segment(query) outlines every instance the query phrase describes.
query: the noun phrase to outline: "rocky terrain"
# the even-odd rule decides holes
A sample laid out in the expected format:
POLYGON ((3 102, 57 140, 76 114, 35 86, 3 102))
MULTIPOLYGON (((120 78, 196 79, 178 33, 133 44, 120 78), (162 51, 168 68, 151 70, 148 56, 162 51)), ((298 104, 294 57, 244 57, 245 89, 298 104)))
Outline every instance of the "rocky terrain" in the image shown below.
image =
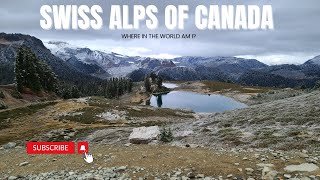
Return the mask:
POLYGON ((309 148, 318 150, 320 133, 319 128, 319 106, 316 105, 320 103, 319 92, 313 92, 307 94, 252 106, 245 109, 221 113, 198 115, 202 116, 196 121, 189 124, 185 123, 177 124, 172 125, 172 129, 188 130, 193 132, 193 138, 187 139, 184 141, 187 143, 198 143, 210 145, 230 144, 239 147, 270 148, 288 150, 292 148, 299 149, 309 148))
MULTIPOLYGON (((265 179, 269 180, 274 179, 320 179, 320 135, 319 116, 320 92, 316 90, 271 89, 237 86, 230 84, 220 84, 216 82, 181 82, 176 89, 205 93, 217 93, 233 97, 242 97, 243 102, 251 104, 248 108, 218 113, 194 113, 186 110, 158 108, 132 103, 135 93, 124 95, 118 100, 111 100, 100 97, 90 97, 66 100, 48 101, 22 105, 12 104, 5 110, 0 110, 0 157, 0 178, 5 179, 177 179, 265 179), (94 157, 94 161, 91 165, 84 162, 82 155, 27 155, 24 147, 26 141, 89 141, 89 151, 94 157)), ((7 92, 5 98, 11 97, 7 92)))
POLYGON ((19 146, 12 149, 1 150, 2 159, 0 166, 3 172, 9 175, 4 175, 3 178, 14 179, 20 178, 25 179, 131 179, 235 179, 319 179, 319 167, 314 163, 308 163, 306 159, 311 158, 319 158, 316 152, 300 151, 281 151, 249 149, 245 150, 236 148, 231 149, 196 147, 180 147, 164 145, 106 145, 92 144, 90 147, 95 159, 93 164, 85 164, 81 155, 26 155, 19 146))

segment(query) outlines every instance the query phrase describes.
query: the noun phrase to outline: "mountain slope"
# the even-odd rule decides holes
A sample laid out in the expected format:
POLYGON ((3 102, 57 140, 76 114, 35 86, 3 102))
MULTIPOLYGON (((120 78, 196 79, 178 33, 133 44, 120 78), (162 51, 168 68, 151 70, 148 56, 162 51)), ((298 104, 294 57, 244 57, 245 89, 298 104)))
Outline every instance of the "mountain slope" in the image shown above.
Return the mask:
MULTIPOLYGON (((29 47, 36 55, 39 58, 45 61, 52 69, 58 77, 60 79, 67 82, 74 83, 85 80, 94 79, 92 76, 79 72, 77 69, 71 66, 66 62, 55 56, 45 47, 42 41, 32 36, 20 34, 12 34, 0 33, 0 62, 2 67, 4 65, 14 67, 13 66, 15 62, 15 57, 19 48, 23 46, 29 47)), ((12 76, 7 78, 10 80, 2 81, 1 79, 1 84, 13 83, 14 78, 14 74, 12 72, 13 68, 11 68, 2 73, 9 74, 12 76)))
MULTIPOLYGON (((108 73, 112 76, 124 76, 133 77, 134 80, 140 80, 144 78, 145 74, 144 72, 154 72, 159 73, 164 77, 166 77, 171 80, 194 80, 205 79, 220 80, 224 81, 229 80, 236 81, 243 74, 253 69, 258 69, 267 67, 268 66, 254 59, 247 59, 232 57, 183 57, 170 60, 159 59, 144 57, 131 57, 114 53, 108 53, 87 48, 82 48, 76 47, 64 42, 51 42, 46 43, 46 45, 51 51, 55 55, 66 61, 71 58, 75 64, 76 60, 84 64, 96 65, 108 73)), ((85 72, 86 70, 79 69, 80 71, 85 72)))
POLYGON ((248 146, 256 148, 288 149, 289 150, 297 148, 318 147, 312 145, 318 145, 320 141, 319 137, 320 133, 319 128, 319 123, 320 110, 319 106, 320 100, 320 91, 312 91, 314 92, 307 93, 297 96, 273 101, 251 106, 247 108, 216 114, 211 114, 195 123, 193 122, 189 124, 185 123, 181 123, 172 125, 171 129, 178 131, 187 128, 194 131, 196 135, 194 139, 191 138, 185 139, 185 143, 213 143, 234 144, 238 146, 248 146))
POLYGON ((320 55, 318 56, 317 56, 311 59, 304 63, 306 65, 311 64, 320 65, 320 55))
POLYGON ((269 66, 254 59, 246 59, 234 57, 197 57, 189 56, 176 58, 167 60, 144 57, 131 57, 115 53, 111 53, 83 48, 75 47, 67 43, 61 42, 49 42, 45 44, 51 51, 51 52, 65 61, 72 67, 81 72, 103 78, 110 77, 126 76, 131 78, 135 81, 139 81, 143 80, 145 75, 151 72, 161 75, 167 80, 207 80, 230 81, 241 84, 265 86, 288 87, 296 87, 301 86, 312 87, 316 81, 320 79, 320 55, 314 58, 301 65, 281 65, 269 66))
POLYGON ((87 64, 80 61, 78 61, 78 59, 74 57, 69 58, 71 59, 66 60, 66 61, 71 68, 75 68, 76 69, 80 72, 94 76, 99 77, 103 79, 110 77, 110 74, 108 73, 100 67, 98 65, 94 64, 87 64))
POLYGON ((254 59, 248 59, 233 57, 195 57, 185 56, 187 57, 182 57, 173 59, 173 60, 175 63, 179 63, 179 65, 184 66, 202 65, 210 67, 218 67, 221 65, 227 65, 225 64, 233 65, 237 65, 244 68, 250 69, 267 67, 267 65, 254 59))
POLYGON ((248 84, 252 84, 265 85, 279 87, 298 87, 302 86, 307 87, 313 87, 316 81, 320 80, 320 65, 316 64, 320 61, 320 55, 300 65, 287 64, 270 66, 263 68, 253 70, 256 72, 249 72, 243 75, 239 80, 240 83, 248 84))
POLYGON ((59 57, 65 61, 67 61, 72 58, 72 64, 83 64, 81 69, 78 65, 79 71, 88 71, 85 65, 92 66, 96 68, 100 69, 99 72, 104 71, 105 76, 94 74, 100 77, 105 78, 112 76, 112 77, 125 76, 129 73, 135 70, 139 69, 139 65, 140 60, 144 60, 145 58, 124 56, 116 53, 107 53, 102 51, 94 50, 87 48, 76 47, 64 42, 49 41, 45 44, 51 51, 55 56, 59 57), (75 61, 79 61, 78 63, 75 61))
POLYGON ((172 81, 182 80, 187 81, 199 80, 201 78, 197 75, 199 74, 192 68, 186 67, 168 67, 160 69, 157 73, 159 77, 160 76, 167 80, 172 81))

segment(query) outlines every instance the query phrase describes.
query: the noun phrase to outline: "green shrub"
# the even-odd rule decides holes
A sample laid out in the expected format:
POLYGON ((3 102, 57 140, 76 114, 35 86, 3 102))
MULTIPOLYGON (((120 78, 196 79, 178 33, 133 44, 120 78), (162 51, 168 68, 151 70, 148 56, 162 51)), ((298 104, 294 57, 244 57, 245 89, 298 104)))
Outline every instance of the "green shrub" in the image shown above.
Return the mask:
POLYGON ((317 81, 315 84, 314 89, 316 90, 320 90, 320 81, 317 81))
POLYGON ((1 90, 0 93, 0 98, 5 98, 4 94, 1 90))
POLYGON ((19 91, 16 90, 11 92, 11 96, 17 99, 23 99, 23 98, 19 91))
POLYGON ((0 109, 7 109, 8 108, 6 104, 4 102, 0 101, 0 109))
POLYGON ((160 140, 164 142, 171 142, 173 139, 173 135, 170 128, 166 129, 167 128, 162 128, 161 132, 160 133, 160 140))

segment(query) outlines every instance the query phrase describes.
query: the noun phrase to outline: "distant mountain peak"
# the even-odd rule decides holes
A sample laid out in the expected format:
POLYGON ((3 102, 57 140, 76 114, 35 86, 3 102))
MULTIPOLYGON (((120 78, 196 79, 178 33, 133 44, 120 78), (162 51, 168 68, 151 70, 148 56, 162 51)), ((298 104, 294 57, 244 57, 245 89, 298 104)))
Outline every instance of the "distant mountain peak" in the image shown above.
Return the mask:
POLYGON ((315 57, 314 56, 313 60, 320 61, 320 55, 319 55, 315 57))
POLYGON ((307 64, 313 64, 320 65, 320 55, 316 56, 315 57, 311 59, 304 63, 307 64))
POLYGON ((24 34, 16 33, 8 34, 4 33, 0 33, 0 40, 2 43, 0 44, 9 44, 19 46, 23 45, 30 46, 37 46, 42 49, 47 49, 44 45, 42 41, 39 39, 33 36, 28 35, 24 34))
POLYGON ((50 41, 46 43, 56 45, 62 46, 66 46, 70 44, 69 43, 62 41, 50 41))

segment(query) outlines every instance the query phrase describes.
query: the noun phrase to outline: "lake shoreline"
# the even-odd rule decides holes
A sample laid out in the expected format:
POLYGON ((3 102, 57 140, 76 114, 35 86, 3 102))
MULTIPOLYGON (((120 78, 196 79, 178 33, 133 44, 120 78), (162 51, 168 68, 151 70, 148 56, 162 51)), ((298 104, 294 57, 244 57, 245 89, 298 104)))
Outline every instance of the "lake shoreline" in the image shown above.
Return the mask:
MULTIPOLYGON (((150 100, 150 106, 161 108, 184 109, 189 109, 197 113, 211 113, 222 112, 236 109, 245 108, 248 106, 245 104, 240 102, 233 98, 222 95, 223 94, 197 92, 189 91, 180 87, 180 86, 174 83, 164 83, 163 86, 167 88, 171 87, 170 92, 152 93, 150 100)), ((200 87, 202 86, 197 86, 200 87)))
MULTIPOLYGON (((171 89, 173 90, 182 91, 193 92, 202 94, 213 95, 222 95, 228 97, 245 104, 249 106, 257 103, 251 98, 255 96, 260 93, 256 92, 241 92, 241 91, 226 87, 218 87, 220 88, 219 90, 213 91, 209 89, 211 88, 207 86, 204 82, 200 81, 189 81, 185 82, 177 81, 169 81, 168 83, 176 84, 177 86, 178 87, 171 89)), ((229 83, 228 83, 218 82, 218 86, 219 86, 220 83, 223 84, 231 84, 229 83)), ((259 90, 259 88, 253 87, 251 88, 254 90, 259 90)), ((240 88, 247 89, 247 87, 243 87, 239 85, 240 88)))

